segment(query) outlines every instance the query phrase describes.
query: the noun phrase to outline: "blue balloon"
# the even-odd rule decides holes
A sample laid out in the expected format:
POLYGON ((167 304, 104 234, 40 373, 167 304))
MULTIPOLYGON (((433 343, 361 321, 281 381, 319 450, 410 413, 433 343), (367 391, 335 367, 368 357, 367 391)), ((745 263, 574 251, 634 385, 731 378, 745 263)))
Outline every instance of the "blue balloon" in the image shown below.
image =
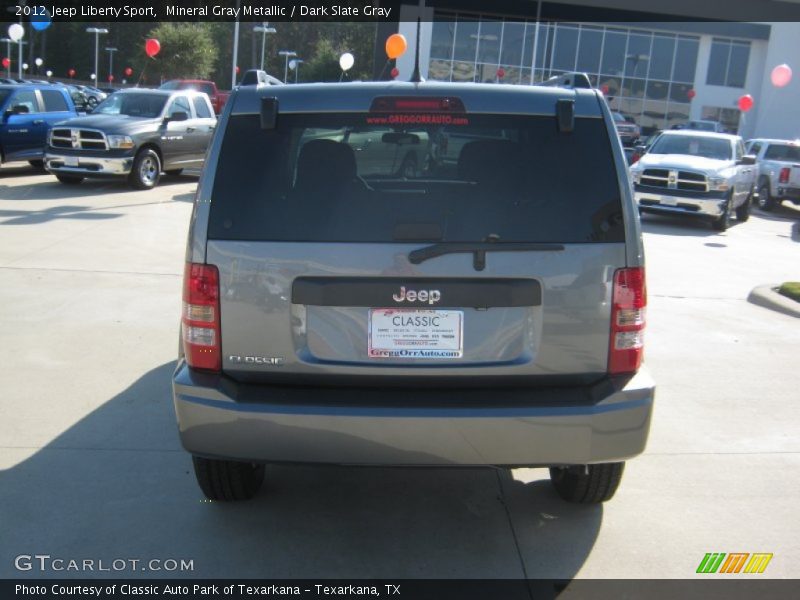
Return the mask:
POLYGON ((37 14, 30 16, 31 26, 37 31, 42 31, 48 28, 51 24, 51 19, 44 6, 38 6, 35 11, 37 14))

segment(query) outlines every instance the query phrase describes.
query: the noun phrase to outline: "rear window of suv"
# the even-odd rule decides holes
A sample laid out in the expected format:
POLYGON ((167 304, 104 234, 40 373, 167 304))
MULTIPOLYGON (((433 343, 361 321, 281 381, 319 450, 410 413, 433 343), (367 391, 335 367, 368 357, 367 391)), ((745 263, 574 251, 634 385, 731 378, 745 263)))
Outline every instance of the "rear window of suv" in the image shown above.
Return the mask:
POLYGON ((435 118, 406 118, 407 125, 392 124, 368 114, 278 114, 276 130, 261 129, 259 115, 232 116, 228 122, 218 160, 210 211, 209 238, 221 240, 339 242, 473 242, 491 239, 501 242, 550 242, 575 243, 624 241, 620 191, 611 146, 603 119, 577 117, 573 133, 558 133, 554 116, 465 115, 441 126, 435 118))

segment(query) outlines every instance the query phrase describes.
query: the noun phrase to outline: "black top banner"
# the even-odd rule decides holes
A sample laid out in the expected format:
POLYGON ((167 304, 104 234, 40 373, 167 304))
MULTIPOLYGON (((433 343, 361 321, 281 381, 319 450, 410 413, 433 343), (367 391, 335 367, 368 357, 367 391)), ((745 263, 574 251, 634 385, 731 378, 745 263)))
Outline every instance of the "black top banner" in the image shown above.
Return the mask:
POLYGON ((432 19, 434 11, 468 14, 487 13, 514 19, 539 17, 543 20, 576 21, 735 21, 739 22, 800 21, 800 3, 775 0, 706 0, 700 5, 692 4, 693 0, 617 0, 610 8, 601 0, 572 4, 568 1, 498 0, 488 3, 483 0, 393 0, 78 0, 0 0, 0 22, 47 20, 54 22, 147 22, 182 21, 303 22, 326 21, 399 22, 402 4, 417 9, 420 5, 432 10, 422 11, 423 20, 432 19))

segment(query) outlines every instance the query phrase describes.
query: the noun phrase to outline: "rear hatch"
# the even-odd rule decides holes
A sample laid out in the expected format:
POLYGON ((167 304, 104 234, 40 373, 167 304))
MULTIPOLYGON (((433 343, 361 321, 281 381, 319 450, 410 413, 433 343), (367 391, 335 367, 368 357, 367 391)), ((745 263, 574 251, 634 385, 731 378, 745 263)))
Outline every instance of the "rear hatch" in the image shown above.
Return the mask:
POLYGON ((617 175, 607 129, 601 116, 577 117, 572 133, 559 133, 554 115, 471 114, 458 98, 435 98, 407 106, 383 98, 371 111, 330 113, 279 113, 276 128, 262 129, 259 115, 232 115, 225 131, 211 197, 206 262, 219 268, 223 372, 236 380, 359 384, 490 385, 509 383, 594 381, 605 374, 608 364, 610 307, 614 271, 625 266, 625 237, 617 175), (446 119, 436 109, 447 104, 446 119))

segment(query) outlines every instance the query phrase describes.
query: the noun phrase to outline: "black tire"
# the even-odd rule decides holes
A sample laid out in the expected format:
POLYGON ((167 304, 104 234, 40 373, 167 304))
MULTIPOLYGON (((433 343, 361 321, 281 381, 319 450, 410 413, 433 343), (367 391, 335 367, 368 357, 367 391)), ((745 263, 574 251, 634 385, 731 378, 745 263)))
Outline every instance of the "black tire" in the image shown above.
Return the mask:
POLYGON ((618 463, 605 463, 585 466, 569 467, 553 467, 549 468, 551 481, 560 497, 567 502, 585 504, 596 504, 608 501, 613 497, 619 486, 624 469, 625 462, 618 463))
POLYGON ((758 202, 757 202, 759 209, 768 212, 773 210, 775 206, 775 200, 771 197, 770 190, 770 186, 768 182, 764 181, 759 185, 758 192, 758 202))
POLYGON ((210 459, 193 456, 192 458, 197 481, 203 493, 208 499, 216 501, 235 501, 248 500, 255 496, 262 484, 264 477, 264 466, 241 462, 210 459))
POLYGON ((178 169, 174 169, 166 170, 165 171, 166 174, 172 176, 178 176, 182 174, 183 170, 182 168, 178 169))
POLYGON ((99 103, 97 98, 93 96, 88 96, 87 99, 87 105, 92 108, 94 108, 99 103))
POLYGON ((130 185, 136 189, 145 190, 154 188, 159 182, 161 174, 161 162, 157 153, 152 148, 144 148, 138 152, 134 161, 133 166, 128 178, 130 185))
POLYGON ((733 202, 732 193, 728 198, 722 215, 713 221, 712 222, 712 227, 717 231, 723 232, 727 230, 730 225, 731 215, 733 202))
POLYGON ((83 181, 84 177, 67 175, 57 174, 56 173, 56 177, 58 181, 64 184, 71 185, 75 185, 79 184, 83 181))
POLYGON ((744 203, 735 209, 736 219, 740 222, 746 222, 749 218, 753 195, 751 190, 746 199, 744 203))
POLYGON ((32 160, 27 162, 35 169, 43 171, 44 169, 44 161, 42 160, 32 160))

